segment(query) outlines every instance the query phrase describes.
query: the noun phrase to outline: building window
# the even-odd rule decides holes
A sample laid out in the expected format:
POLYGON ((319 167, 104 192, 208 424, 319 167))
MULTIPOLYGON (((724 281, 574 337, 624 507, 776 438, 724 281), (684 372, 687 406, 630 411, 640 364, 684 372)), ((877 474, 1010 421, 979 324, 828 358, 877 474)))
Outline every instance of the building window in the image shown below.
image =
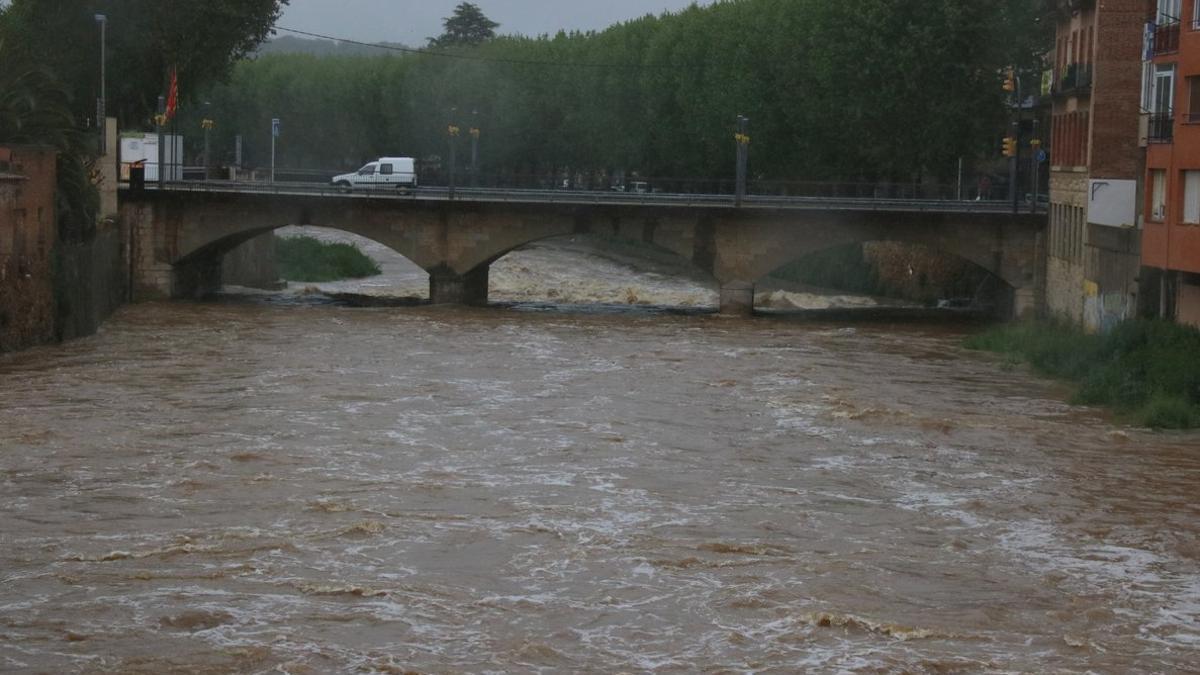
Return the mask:
POLYGON ((1200 123, 1200 76, 1187 77, 1188 111, 1187 121, 1190 123, 1200 123))
POLYGON ((1153 78, 1150 84, 1149 99, 1148 103, 1149 117, 1148 140, 1153 143, 1169 143, 1173 141, 1174 121, 1173 107, 1174 103, 1175 64, 1159 64, 1154 67, 1153 78))
POLYGON ((1180 21, 1182 0, 1158 0, 1158 9, 1157 24, 1162 24, 1180 21))
POLYGON ((1189 224, 1200 224, 1200 171, 1192 170, 1183 172, 1184 199, 1183 222, 1189 224))
POLYGON ((1167 178, 1165 170, 1157 169, 1152 169, 1150 173, 1151 193, 1149 220, 1159 222, 1165 221, 1166 213, 1167 178))

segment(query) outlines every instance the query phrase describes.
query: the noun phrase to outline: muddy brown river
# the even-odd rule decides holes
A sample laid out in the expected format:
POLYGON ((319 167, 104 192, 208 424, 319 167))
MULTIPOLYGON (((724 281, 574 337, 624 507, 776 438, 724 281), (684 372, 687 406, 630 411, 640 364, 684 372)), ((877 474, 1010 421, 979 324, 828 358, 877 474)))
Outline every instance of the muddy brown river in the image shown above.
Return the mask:
POLYGON ((1064 388, 958 346, 969 327, 941 324, 824 324, 771 316, 745 320, 633 310, 350 308, 317 301, 242 299, 206 304, 152 304, 126 307, 92 339, 0 357, 0 671, 20 673, 720 672, 825 673, 1196 673, 1200 658, 1200 436, 1125 429, 1099 411, 1066 405, 1064 388))

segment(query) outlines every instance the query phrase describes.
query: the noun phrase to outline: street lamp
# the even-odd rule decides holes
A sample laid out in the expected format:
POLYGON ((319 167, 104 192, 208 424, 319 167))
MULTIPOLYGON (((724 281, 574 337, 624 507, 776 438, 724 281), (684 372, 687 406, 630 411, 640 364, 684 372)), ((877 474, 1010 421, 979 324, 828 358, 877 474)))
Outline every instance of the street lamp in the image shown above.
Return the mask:
POLYGON ((449 199, 453 200, 455 196, 455 186, 456 142, 457 138, 460 134, 460 128, 457 124, 457 107, 451 107, 450 110, 448 129, 449 151, 449 199))
POLYGON ((471 179, 472 187, 478 187, 478 143, 481 134, 478 123, 478 110, 472 111, 472 123, 469 131, 471 138, 471 179))
POLYGON ((737 120, 735 138, 737 148, 736 163, 735 206, 741 206, 746 194, 747 167, 750 138, 748 134, 750 120, 746 116, 739 114, 737 120))
POLYGON ((102 155, 107 154, 106 121, 106 33, 107 16, 102 13, 97 13, 93 16, 100 28, 100 87, 97 99, 97 122, 100 132, 100 150, 102 155))
POLYGON ((201 122, 201 126, 204 132, 204 152, 203 156, 204 172, 204 179, 207 181, 210 177, 210 132, 214 125, 211 115, 211 103, 205 100, 204 107, 204 114, 201 122))

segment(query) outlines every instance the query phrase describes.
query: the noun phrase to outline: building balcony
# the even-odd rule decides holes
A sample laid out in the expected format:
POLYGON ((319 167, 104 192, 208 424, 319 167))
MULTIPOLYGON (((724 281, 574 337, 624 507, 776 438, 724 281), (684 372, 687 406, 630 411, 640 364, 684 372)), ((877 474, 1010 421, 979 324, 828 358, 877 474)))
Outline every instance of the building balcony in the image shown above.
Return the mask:
POLYGON ((1174 118, 1173 113, 1152 113, 1148 115, 1148 122, 1147 139, 1149 143, 1172 143, 1174 139, 1174 118))
POLYGON ((1152 57, 1178 52, 1180 43, 1181 23, 1177 19, 1169 22, 1158 24, 1153 27, 1149 46, 1152 57))
POLYGON ((1091 88, 1093 80, 1093 70, 1091 64, 1080 64, 1076 63, 1068 65, 1059 78, 1054 82, 1053 93, 1057 95, 1078 95, 1087 93, 1091 88))

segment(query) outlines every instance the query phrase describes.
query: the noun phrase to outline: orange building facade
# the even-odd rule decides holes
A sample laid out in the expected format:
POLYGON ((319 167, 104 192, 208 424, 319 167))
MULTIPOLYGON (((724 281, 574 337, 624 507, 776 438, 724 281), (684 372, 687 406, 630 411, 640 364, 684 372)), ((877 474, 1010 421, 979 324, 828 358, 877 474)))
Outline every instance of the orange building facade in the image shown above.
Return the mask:
POLYGON ((1147 112, 1142 134, 1147 146, 1142 209, 1142 260, 1145 276, 1156 281, 1158 314, 1200 327, 1200 0, 1158 0, 1148 2, 1142 109, 1147 112))

